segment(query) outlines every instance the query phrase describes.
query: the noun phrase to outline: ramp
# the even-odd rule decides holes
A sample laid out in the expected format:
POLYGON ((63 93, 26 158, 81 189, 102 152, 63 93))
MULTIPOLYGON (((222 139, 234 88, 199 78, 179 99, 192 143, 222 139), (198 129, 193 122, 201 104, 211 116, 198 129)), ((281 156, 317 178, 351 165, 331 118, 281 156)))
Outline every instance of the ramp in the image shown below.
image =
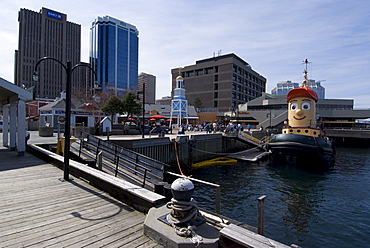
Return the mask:
POLYGON ((255 146, 261 146, 265 143, 263 141, 258 139, 259 138, 254 137, 247 132, 239 132, 237 137, 241 140, 242 140, 255 146))
POLYGON ((252 162, 257 162, 263 158, 269 156, 270 156, 270 152, 265 151, 264 149, 255 147, 250 149, 234 153, 232 153, 226 156, 226 157, 235 159, 240 160, 252 162))

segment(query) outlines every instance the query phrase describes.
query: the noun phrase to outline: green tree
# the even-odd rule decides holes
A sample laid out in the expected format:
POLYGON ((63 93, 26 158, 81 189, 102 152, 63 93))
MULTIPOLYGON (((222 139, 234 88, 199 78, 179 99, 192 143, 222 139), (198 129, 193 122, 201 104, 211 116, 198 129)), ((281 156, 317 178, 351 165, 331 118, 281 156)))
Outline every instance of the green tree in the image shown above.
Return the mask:
POLYGON ((194 107, 197 108, 203 108, 203 104, 200 98, 198 97, 197 96, 194 100, 194 107))
POLYGON ((134 116, 132 115, 139 115, 141 111, 142 104, 136 102, 136 94, 132 92, 128 92, 124 97, 122 101, 123 105, 123 112, 127 113, 127 118, 132 117, 134 116))
POLYGON ((111 115, 112 120, 113 122, 113 115, 117 113, 122 114, 123 114, 124 110, 123 112, 124 106, 123 108, 123 103, 119 97, 115 95, 109 97, 108 100, 107 100, 101 110, 105 113, 111 115))

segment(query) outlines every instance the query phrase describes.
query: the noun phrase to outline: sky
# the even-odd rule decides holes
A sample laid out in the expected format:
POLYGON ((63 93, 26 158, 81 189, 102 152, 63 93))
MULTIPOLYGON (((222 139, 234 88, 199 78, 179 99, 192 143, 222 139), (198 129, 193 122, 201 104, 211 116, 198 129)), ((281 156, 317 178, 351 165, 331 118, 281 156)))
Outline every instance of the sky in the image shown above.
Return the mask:
POLYGON ((67 14, 67 20, 81 25, 82 34, 81 43, 81 61, 89 62, 89 42, 91 22, 97 17, 108 15, 136 26, 139 31, 139 71, 156 75, 156 99, 171 95, 171 69, 194 64, 198 60, 210 58, 218 54, 224 55, 234 53, 250 64, 252 68, 267 79, 266 92, 270 93, 277 83, 286 80, 302 83, 304 66, 302 62, 307 58, 311 63, 309 69, 309 78, 320 82, 326 88, 326 99, 354 99, 356 109, 370 109, 370 88, 368 84, 370 67, 370 0, 312 0, 308 1, 298 0, 169 0, 111 0, 107 1, 87 0, 50 0, 46 1, 34 0, 1 0, 0 5, 2 12, 0 31, 0 77, 12 82, 14 77, 14 53, 18 45, 18 11, 22 8, 38 11, 43 7, 67 14))

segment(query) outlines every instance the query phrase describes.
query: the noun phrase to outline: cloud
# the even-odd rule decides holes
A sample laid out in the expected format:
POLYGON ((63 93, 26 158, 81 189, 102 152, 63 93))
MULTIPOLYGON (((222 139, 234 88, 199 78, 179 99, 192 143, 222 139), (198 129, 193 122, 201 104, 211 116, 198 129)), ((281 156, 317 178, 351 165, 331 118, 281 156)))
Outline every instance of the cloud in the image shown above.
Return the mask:
POLYGON ((312 0, 308 3, 291 0, 269 0, 259 1, 243 0, 231 1, 211 0, 199 1, 192 0, 182 1, 156 0, 151 1, 139 0, 114 0, 107 2, 82 0, 78 1, 67 0, 63 1, 49 0, 45 6, 45 1, 37 0, 33 1, 3 0, 0 5, 4 11, 2 18, 4 22, 0 29, 2 37, 0 55, 0 75, 8 80, 12 78, 14 51, 17 47, 17 13, 21 7, 39 11, 43 6, 68 14, 68 20, 82 25, 82 61, 88 61, 89 37, 89 29, 92 21, 98 16, 109 15, 135 25, 139 31, 139 70, 156 75, 157 79, 157 98, 171 94, 171 68, 193 64, 197 60, 211 57, 221 49, 222 54, 234 53, 251 64, 255 70, 266 77, 268 81, 267 89, 268 93, 279 82, 285 80, 301 82, 303 68, 302 61, 307 58, 311 61, 310 77, 317 80, 327 80, 322 82, 328 96, 335 98, 354 98, 357 106, 369 105, 363 96, 370 93, 365 86, 370 58, 370 35, 370 16, 368 12, 370 2, 363 0, 356 1, 312 0))

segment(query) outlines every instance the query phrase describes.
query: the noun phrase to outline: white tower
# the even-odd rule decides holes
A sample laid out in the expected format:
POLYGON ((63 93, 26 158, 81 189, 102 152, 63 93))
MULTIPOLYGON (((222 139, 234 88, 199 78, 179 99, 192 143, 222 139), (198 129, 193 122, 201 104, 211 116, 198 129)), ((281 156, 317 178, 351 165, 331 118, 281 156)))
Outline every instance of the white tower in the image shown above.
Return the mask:
POLYGON ((182 119, 186 117, 186 124, 188 124, 188 104, 185 95, 184 82, 183 78, 180 74, 176 79, 176 87, 174 90, 174 95, 171 106, 171 118, 170 125, 171 127, 172 118, 173 116, 177 116, 177 125, 178 129, 180 127, 182 123, 182 119))

